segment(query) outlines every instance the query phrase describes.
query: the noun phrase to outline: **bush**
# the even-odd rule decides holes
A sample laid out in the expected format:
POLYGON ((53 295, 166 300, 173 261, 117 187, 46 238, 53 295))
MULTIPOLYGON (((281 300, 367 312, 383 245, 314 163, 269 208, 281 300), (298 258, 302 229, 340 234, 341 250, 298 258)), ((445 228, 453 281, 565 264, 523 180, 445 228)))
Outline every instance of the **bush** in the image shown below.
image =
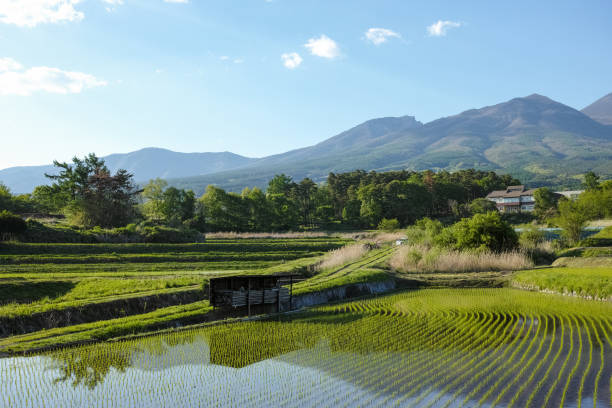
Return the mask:
POLYGON ((436 236, 443 230, 443 226, 441 222, 437 220, 433 220, 429 218, 424 218, 417 221, 414 226, 408 227, 406 230, 406 237, 409 243, 414 244, 422 244, 430 246, 432 245, 436 236))
POLYGON ((21 235, 21 240, 25 242, 52 243, 173 243, 203 242, 204 238, 202 234, 195 230, 187 228, 173 228, 158 226, 146 226, 131 224, 123 227, 108 229, 97 227, 90 229, 84 229, 66 226, 49 226, 33 220, 27 220, 27 231, 21 235))
POLYGON ((400 224, 398 220, 396 219, 389 219, 383 218, 378 225, 378 230, 382 230, 384 231, 391 232, 396 230, 400 228, 400 224))
POLYGON ((546 236, 544 232, 534 226, 530 226, 523 229, 519 236, 519 243, 521 247, 526 248, 534 248, 545 241, 546 236))
POLYGON ((20 217, 9 212, 5 210, 0 212, 0 240, 4 238, 9 237, 23 233, 27 230, 27 225, 25 221, 20 217))
POLYGON ((450 247, 459 250, 470 249, 474 249, 497 252, 507 251, 515 249, 518 244, 518 237, 515 231, 507 222, 503 221, 498 212, 490 212, 485 214, 477 214, 470 218, 465 218, 450 227, 444 229, 436 237, 434 241, 438 244, 445 247, 450 247))

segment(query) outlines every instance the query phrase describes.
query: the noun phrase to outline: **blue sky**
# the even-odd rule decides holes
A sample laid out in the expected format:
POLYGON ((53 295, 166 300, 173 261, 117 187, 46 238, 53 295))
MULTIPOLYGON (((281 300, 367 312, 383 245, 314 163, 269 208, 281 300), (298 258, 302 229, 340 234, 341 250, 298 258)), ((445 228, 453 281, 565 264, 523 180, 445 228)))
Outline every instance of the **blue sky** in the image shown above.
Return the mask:
POLYGON ((612 3, 608 1, 467 1, 259 0, 0 0, 0 167, 42 164, 92 152, 102 155, 154 146, 185 152, 230 151, 255 158, 314 144, 373 117, 413 115, 422 122, 537 92, 579 109, 612 91, 612 3))

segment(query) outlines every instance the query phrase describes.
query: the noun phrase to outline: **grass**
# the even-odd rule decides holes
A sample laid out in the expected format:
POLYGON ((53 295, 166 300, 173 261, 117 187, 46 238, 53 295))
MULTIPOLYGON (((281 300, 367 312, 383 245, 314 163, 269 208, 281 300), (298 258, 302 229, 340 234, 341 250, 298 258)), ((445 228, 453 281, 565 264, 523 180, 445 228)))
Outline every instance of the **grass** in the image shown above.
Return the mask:
POLYGON ((458 273, 526 269, 534 266, 533 261, 525 254, 521 252, 508 252, 504 253, 480 252, 456 251, 418 245, 407 245, 402 247, 390 258, 389 265, 395 270, 403 273, 444 272, 451 272, 458 273))
POLYGON ((317 266, 317 270, 322 271, 322 270, 334 268, 356 260, 361 258, 369 252, 370 248, 368 245, 359 243, 357 244, 349 245, 330 251, 317 266))
POLYGON ((287 273, 310 274, 324 254, 345 244, 348 239, 329 237, 308 237, 302 235, 298 238, 244 238, 233 240, 222 238, 209 239, 206 243, 192 244, 26 244, 13 242, 0 244, 0 317, 7 326, 1 332, 5 336, 9 333, 22 333, 44 327, 52 327, 96 320, 102 321, 132 314, 135 319, 142 313, 167 306, 179 306, 186 301, 191 302, 208 294, 204 291, 200 297, 193 294, 202 289, 210 277, 249 273, 262 274, 287 273), (160 304, 148 304, 151 297, 159 300, 160 304))
POLYGON ((27 316, 32 314, 78 307, 94 303, 108 302, 122 298, 175 292, 179 289, 202 289, 202 278, 192 277, 178 277, 180 278, 160 279, 87 279, 74 282, 69 281, 47 282, 30 282, 16 281, 12 283, 3 282, 0 288, 0 298, 6 303, 0 306, 0 318, 7 317, 27 316), (54 296, 49 296, 49 288, 55 291, 54 296))
POLYGON ((595 257, 612 257, 612 246, 608 247, 596 247, 598 248, 582 247, 572 248, 561 251, 558 255, 560 257, 582 257, 586 258, 595 257))
POLYGON ((180 321, 192 322, 196 319, 202 320, 212 309, 206 300, 185 305, 175 306, 159 309, 153 312, 121 318, 40 331, 35 333, 12 337, 5 339, 0 339, 0 353, 22 353, 28 351, 52 348, 108 339, 115 337, 138 333, 143 331, 156 329, 168 324, 175 324, 180 321))
MULTIPOLYGON (((319 269, 319 272, 312 277, 304 281, 295 284, 293 290, 294 295, 300 295, 324 290, 350 284, 372 282, 393 279, 388 271, 382 268, 388 258, 393 253, 393 248, 387 246, 367 252, 357 259, 351 257, 339 256, 345 260, 345 263, 323 269, 319 269)), ((331 256, 336 257, 336 253, 331 256)))
POLYGON ((559 267, 579 267, 577 268, 586 267, 608 267, 612 268, 612 257, 590 257, 586 258, 568 257, 562 257, 557 259, 553 262, 552 266, 559 267))
POLYGON ((554 268, 520 271, 514 275, 511 282, 513 286, 532 290, 549 291, 578 296, 612 301, 612 268, 608 267, 574 268, 563 267, 561 268, 554 268))

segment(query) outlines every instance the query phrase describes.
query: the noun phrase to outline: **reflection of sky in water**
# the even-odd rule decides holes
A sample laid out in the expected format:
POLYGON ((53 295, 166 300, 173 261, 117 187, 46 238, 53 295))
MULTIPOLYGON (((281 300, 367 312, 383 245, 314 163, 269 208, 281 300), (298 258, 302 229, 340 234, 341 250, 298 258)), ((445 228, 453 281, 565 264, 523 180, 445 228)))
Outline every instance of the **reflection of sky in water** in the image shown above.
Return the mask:
MULTIPOLYGON (((63 381, 62 361, 46 356, 0 359, 0 407, 258 407, 262 406, 315 407, 355 407, 404 406, 460 406, 471 388, 482 384, 482 392, 477 392, 463 407, 477 406, 482 393, 498 379, 503 382, 496 392, 510 383, 511 387, 497 406, 505 406, 531 371, 524 374, 520 381, 512 382, 524 363, 533 356, 539 341, 534 341, 530 350, 528 340, 521 346, 521 335, 514 346, 509 341, 472 353, 425 347, 417 351, 356 353, 350 350, 331 352, 329 340, 321 340, 312 348, 306 348, 281 355, 239 369, 211 364, 210 349, 206 334, 199 333, 193 336, 178 336, 170 346, 162 336, 132 343, 123 351, 113 354, 112 347, 99 346, 104 361, 113 362, 113 368, 104 367, 91 377, 97 379, 88 388, 86 380, 75 384, 74 371, 63 381), (520 355, 526 356, 522 362, 508 359, 516 347, 520 347, 520 355), (463 363, 472 360, 477 371, 466 371, 463 363), (444 376, 443 382, 438 382, 437 375, 444 376)), ((544 372, 563 341, 563 352, 551 368, 551 374, 531 406, 541 406, 545 395, 564 363, 570 335, 566 329, 565 336, 544 334, 539 355, 530 369, 534 367, 549 347, 551 352, 540 372, 544 372)), ((578 382, 588 362, 588 352, 584 349, 564 406, 575 407, 578 382)), ((584 406, 593 406, 593 381, 599 367, 597 361, 599 351, 594 348, 591 373, 586 379, 582 402, 584 406)), ((597 406, 608 406, 610 369, 608 365, 602 370, 597 406)), ((574 353, 568 357, 562 381, 555 390, 551 405, 557 406, 567 373, 578 361, 574 343, 574 353)), ((539 379, 538 375, 515 406, 519 407, 539 379)), ((608 345, 603 354, 604 361, 610 361, 610 350, 608 345)), ((487 408, 495 395, 481 405, 487 408)), ((80 375, 87 377, 88 371, 81 371, 80 375)), ((583 338, 582 343, 586 346, 589 339, 583 338)), ((534 324, 531 336, 539 326, 534 324)))
MULTIPOLYGON (((146 352, 137 353, 133 358, 134 365, 122 372, 112 369, 101 382, 92 390, 82 385, 73 386, 71 381, 53 382, 62 376, 56 361, 49 357, 11 358, 0 360, 0 402, 7 407, 152 407, 270 406, 309 407, 334 406, 358 406, 360 401, 370 401, 374 407, 380 405, 383 398, 315 368, 297 365, 278 359, 267 360, 239 369, 207 364, 202 351, 208 350, 201 340, 194 343, 168 348, 162 355, 153 355, 146 352), (21 381, 27 381, 29 391, 37 394, 28 394, 21 385, 21 381), (159 370, 151 367, 165 367, 159 370)), ((282 356, 283 360, 296 361, 300 360, 299 351, 282 356)))

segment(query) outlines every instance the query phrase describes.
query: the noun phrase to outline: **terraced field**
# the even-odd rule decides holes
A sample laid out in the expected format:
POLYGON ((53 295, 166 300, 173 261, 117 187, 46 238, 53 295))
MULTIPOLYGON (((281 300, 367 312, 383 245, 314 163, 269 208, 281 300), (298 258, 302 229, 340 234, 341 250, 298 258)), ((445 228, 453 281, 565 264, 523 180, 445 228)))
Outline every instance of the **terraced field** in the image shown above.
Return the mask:
POLYGON ((515 407, 603 407, 612 405, 612 304, 511 289, 425 289, 358 301, 320 307, 281 318, 212 326, 142 338, 68 349, 32 356, 0 360, 0 404, 7 407, 52 406, 133 406, 220 407, 224 406, 365 407, 389 406, 450 407, 502 406, 515 407))
POLYGON ((100 339, 173 324, 184 324, 207 319, 206 314, 211 311, 207 301, 207 282, 210 277, 244 273, 268 274, 283 272, 303 272, 329 251, 345 245, 349 240, 331 237, 296 239, 218 239, 196 244, 36 244, 6 243, 0 244, 0 353, 30 344, 40 346, 64 339, 66 343, 100 339))

